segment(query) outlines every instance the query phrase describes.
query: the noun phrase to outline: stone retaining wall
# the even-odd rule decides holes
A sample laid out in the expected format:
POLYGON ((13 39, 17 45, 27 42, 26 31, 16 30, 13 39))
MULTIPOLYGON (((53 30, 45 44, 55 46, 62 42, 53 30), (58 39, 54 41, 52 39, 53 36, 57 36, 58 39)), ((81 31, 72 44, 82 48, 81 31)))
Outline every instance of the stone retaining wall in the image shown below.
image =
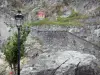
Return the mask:
POLYGON ((59 49, 63 50, 61 51, 66 50, 76 50, 81 52, 88 53, 94 55, 98 58, 100 57, 100 47, 94 44, 79 37, 71 33, 66 30, 46 30, 36 29, 34 30, 33 28, 32 34, 33 36, 39 38, 39 39, 43 44, 43 51, 49 51, 47 52, 51 51, 55 51, 54 52, 59 49))

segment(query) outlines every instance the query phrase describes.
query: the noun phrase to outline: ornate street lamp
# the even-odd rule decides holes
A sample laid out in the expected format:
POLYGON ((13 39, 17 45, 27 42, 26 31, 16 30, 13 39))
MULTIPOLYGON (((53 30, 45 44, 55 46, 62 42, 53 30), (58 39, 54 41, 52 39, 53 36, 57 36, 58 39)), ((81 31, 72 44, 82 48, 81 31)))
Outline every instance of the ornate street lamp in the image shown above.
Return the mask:
POLYGON ((14 17, 15 17, 16 25, 16 26, 18 30, 18 73, 17 71, 18 75, 20 75, 20 30, 22 26, 23 21, 22 21, 24 17, 21 13, 21 11, 19 9, 18 12, 14 17))

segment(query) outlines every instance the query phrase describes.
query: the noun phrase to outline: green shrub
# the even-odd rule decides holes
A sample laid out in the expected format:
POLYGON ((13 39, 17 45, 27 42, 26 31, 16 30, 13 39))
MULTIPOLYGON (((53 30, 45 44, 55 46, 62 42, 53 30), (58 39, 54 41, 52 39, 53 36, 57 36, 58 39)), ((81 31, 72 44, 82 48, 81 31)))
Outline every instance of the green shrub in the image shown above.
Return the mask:
MULTIPOLYGON (((18 43, 17 39, 18 35, 17 33, 14 33, 14 35, 10 37, 9 38, 7 42, 4 46, 3 51, 5 56, 5 60, 6 60, 11 68, 11 69, 14 68, 16 74, 16 66, 18 62, 17 57, 18 59, 17 55, 18 57, 17 52, 18 54, 18 43)), ((20 51, 20 56, 23 57, 24 55, 24 43, 26 40, 27 35, 28 37, 29 31, 26 32, 25 29, 21 29, 20 43, 21 48, 20 51)))

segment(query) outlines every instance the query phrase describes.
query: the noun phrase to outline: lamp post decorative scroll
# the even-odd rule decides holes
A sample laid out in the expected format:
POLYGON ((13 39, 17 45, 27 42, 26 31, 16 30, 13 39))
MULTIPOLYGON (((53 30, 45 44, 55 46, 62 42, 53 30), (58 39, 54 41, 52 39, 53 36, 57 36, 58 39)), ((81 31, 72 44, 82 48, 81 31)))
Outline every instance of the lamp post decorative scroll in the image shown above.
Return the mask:
POLYGON ((18 70, 17 68, 18 72, 17 71, 18 74, 16 75, 20 75, 20 47, 21 49, 20 44, 20 30, 22 25, 22 21, 24 17, 21 13, 21 11, 19 9, 18 12, 14 17, 15 17, 16 25, 16 26, 18 30, 18 55, 17 53, 18 57, 18 60, 17 58, 18 62, 18 70))

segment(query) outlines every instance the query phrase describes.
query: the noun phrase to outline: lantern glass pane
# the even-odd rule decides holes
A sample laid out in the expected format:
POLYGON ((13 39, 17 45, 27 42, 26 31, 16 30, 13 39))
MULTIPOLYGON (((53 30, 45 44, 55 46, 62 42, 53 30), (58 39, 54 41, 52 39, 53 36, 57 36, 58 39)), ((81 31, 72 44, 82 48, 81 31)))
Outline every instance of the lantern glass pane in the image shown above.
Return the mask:
POLYGON ((21 26, 22 24, 22 22, 19 18, 17 21, 16 19, 16 24, 17 26, 21 26))

